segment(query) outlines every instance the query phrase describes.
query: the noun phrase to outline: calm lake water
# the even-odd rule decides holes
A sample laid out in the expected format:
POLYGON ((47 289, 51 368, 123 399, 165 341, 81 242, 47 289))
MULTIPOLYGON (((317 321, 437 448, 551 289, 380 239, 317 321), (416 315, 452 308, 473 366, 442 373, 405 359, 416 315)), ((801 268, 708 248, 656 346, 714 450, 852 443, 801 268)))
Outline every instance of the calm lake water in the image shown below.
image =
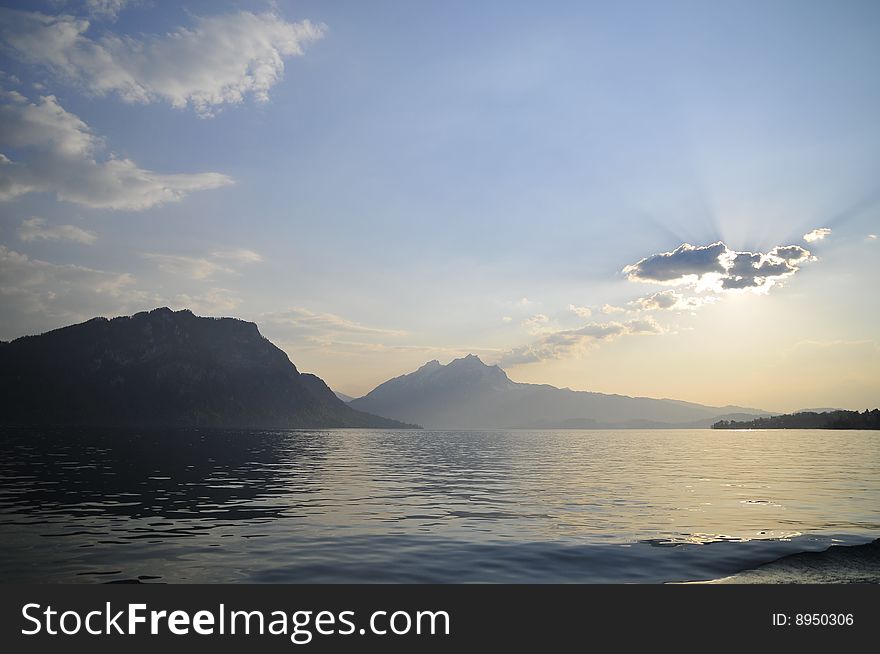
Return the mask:
POLYGON ((859 544, 880 536, 880 432, 799 430, 793 431, 634 430, 616 431, 169 431, 5 430, 0 474, 0 582, 99 582, 136 579, 165 582, 656 582, 711 579, 735 573, 792 552, 824 549, 833 543, 859 544))

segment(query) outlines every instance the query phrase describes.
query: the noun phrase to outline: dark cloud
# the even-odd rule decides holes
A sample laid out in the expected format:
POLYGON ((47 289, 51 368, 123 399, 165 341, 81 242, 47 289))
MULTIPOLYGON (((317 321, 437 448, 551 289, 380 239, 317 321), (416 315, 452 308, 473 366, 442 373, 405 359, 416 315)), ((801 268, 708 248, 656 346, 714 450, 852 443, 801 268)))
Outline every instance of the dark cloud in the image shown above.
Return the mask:
MULTIPOLYGON (((692 286, 701 290, 721 291, 750 289, 764 293, 775 284, 797 272, 800 264, 813 259, 809 251, 797 245, 776 246, 767 253, 734 251, 721 241, 705 246, 695 246, 684 244, 672 251, 649 256, 622 269, 629 280, 670 285, 692 286)), ((670 308, 676 304, 671 297, 651 297, 641 299, 656 306, 644 306, 641 308, 670 308)))
POLYGON ((634 264, 626 266, 623 271, 631 281, 666 282, 671 282, 694 276, 698 278, 711 273, 724 274, 725 269, 720 257, 730 251, 724 243, 720 241, 706 246, 695 246, 685 243, 672 251, 649 256, 634 264))
POLYGON ((778 279, 793 274, 798 268, 784 259, 758 253, 738 252, 731 258, 727 273, 721 280, 721 286, 725 289, 737 289, 760 288, 765 286, 774 278, 778 279))
POLYGON ((771 256, 783 259, 792 264, 802 263, 810 260, 811 256, 809 251, 802 247, 797 245, 790 245, 788 246, 778 246, 772 249, 769 253, 771 256))

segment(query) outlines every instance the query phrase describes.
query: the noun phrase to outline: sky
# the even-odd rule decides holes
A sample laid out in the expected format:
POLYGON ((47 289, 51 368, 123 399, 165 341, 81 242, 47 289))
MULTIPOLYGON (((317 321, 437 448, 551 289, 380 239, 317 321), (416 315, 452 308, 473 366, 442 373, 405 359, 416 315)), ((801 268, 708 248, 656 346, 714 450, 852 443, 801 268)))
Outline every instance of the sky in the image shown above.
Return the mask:
POLYGON ((880 74, 880 4, 870 1, 473 3, 99 0, 0 2, 0 339, 7 340, 100 316, 124 315, 161 306, 253 321, 303 371, 318 373, 334 389, 356 397, 435 358, 443 363, 471 352, 502 366, 513 380, 595 391, 786 411, 817 407, 865 409, 880 402, 880 74))

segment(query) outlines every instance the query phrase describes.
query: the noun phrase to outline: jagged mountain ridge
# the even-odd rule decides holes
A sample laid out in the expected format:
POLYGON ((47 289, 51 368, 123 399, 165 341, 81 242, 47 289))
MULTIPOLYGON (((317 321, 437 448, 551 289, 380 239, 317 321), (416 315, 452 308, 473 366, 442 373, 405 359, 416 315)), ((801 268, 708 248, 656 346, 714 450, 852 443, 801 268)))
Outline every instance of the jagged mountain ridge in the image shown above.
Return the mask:
POLYGON ((348 403, 354 408, 405 421, 415 421, 428 428, 578 428, 628 427, 639 428, 673 427, 707 427, 724 416, 753 417, 769 414, 765 411, 734 406, 712 407, 678 400, 632 397, 556 388, 549 385, 517 383, 511 380, 501 368, 484 364, 476 355, 469 355, 444 365, 435 360, 427 363, 414 372, 388 380, 363 397, 348 403))

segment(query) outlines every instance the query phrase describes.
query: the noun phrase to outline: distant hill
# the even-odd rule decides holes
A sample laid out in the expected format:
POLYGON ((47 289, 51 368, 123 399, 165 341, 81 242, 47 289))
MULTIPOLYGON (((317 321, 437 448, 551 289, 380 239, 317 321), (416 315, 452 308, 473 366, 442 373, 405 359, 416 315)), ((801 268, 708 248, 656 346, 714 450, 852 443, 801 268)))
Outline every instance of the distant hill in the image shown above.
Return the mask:
POLYGON ((399 422, 355 410, 337 398, 318 376, 300 373, 283 352, 260 334, 255 324, 233 318, 199 318, 187 310, 177 311, 161 308, 127 317, 94 319, 37 336, 27 336, 0 345, 0 425, 179 426, 267 428, 407 427, 399 422))
POLYGON ((342 401, 347 403, 353 400, 354 398, 343 393, 334 390, 334 394, 342 401))
POLYGON ((711 426, 715 429, 849 429, 880 430, 880 410, 875 409, 862 412, 855 411, 837 410, 819 413, 815 412, 800 412, 792 414, 764 417, 746 421, 721 420, 711 426))
POLYGON ((435 428, 641 428, 708 427, 723 416, 750 418, 768 414, 764 411, 733 406, 713 407, 674 400, 643 398, 562 389, 551 386, 512 382, 499 366, 487 366, 474 354, 443 365, 434 360, 411 373, 384 382, 364 397, 349 402, 351 407, 379 415, 435 428))
POLYGON ((824 413, 838 411, 843 411, 838 407, 823 407, 821 408, 807 408, 792 412, 793 414, 802 413, 824 413))

